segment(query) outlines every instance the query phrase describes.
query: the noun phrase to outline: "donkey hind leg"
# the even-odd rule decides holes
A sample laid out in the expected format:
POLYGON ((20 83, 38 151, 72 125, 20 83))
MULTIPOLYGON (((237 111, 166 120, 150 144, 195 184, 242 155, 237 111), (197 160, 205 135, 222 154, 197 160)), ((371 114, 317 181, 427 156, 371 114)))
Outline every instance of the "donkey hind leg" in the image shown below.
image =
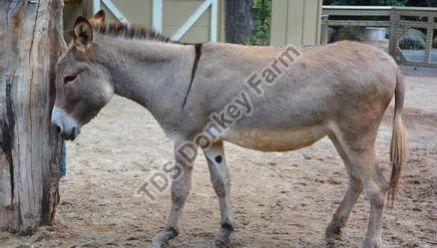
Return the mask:
POLYGON ((185 160, 179 155, 175 145, 175 163, 174 174, 172 179, 171 192, 172 204, 170 213, 167 219, 166 225, 163 230, 154 237, 152 247, 155 248, 160 248, 167 247, 170 240, 175 238, 179 233, 179 220, 182 213, 187 198, 191 187, 191 176, 193 167, 194 157, 189 163, 185 160))
POLYGON ((361 167, 360 170, 361 177, 363 181, 366 194, 370 202, 370 212, 368 229, 364 243, 363 247, 368 248, 377 248, 382 247, 381 234, 382 223, 383 217, 383 213, 385 202, 386 194, 388 190, 388 183, 385 178, 380 169, 376 165, 375 153, 375 149, 371 148, 373 149, 363 156, 368 156, 372 158, 371 163, 366 164, 370 167, 361 167))
POLYGON ((345 225, 353 208, 363 189, 362 182, 356 169, 347 153, 345 151, 335 135, 330 135, 329 137, 333 143, 335 147, 343 161, 346 167, 347 172, 349 176, 349 186, 345 195, 334 215, 326 230, 326 240, 329 241, 340 238, 341 230, 345 225))
POLYGON ((368 229, 363 247, 368 248, 372 248, 381 247, 381 227, 386 193, 388 189, 388 184, 382 173, 378 168, 376 164, 376 154, 375 150, 376 128, 374 134, 363 135, 363 137, 354 137, 354 139, 349 140, 339 139, 339 142, 348 156, 354 169, 363 183, 365 192, 370 202, 370 212, 368 229))
POLYGON ((234 229, 234 214, 231 203, 230 196, 230 182, 229 173, 226 164, 224 153, 223 145, 222 141, 214 144, 210 147, 204 150, 205 155, 208 163, 210 174, 212 184, 217 195, 219 199, 219 202, 221 214, 221 226, 215 240, 216 247, 228 247, 230 243, 230 239, 229 238, 234 229))

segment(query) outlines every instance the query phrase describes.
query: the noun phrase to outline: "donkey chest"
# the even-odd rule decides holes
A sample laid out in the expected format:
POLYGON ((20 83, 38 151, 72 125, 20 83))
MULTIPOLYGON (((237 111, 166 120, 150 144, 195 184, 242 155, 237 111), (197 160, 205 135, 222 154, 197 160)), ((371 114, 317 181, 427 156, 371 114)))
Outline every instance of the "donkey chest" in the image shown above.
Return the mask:
POLYGON ((294 150, 311 145, 322 138, 327 135, 328 131, 327 127, 323 125, 319 126, 314 126, 297 129, 287 130, 275 130, 247 129, 230 129, 224 132, 222 136, 223 140, 248 148, 263 151, 287 151, 294 150))

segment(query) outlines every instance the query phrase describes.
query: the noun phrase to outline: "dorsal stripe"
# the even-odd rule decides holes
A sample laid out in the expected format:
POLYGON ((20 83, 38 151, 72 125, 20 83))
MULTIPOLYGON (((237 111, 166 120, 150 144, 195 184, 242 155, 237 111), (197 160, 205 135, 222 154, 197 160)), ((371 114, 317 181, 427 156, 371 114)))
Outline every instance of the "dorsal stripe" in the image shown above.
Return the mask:
POLYGON ((195 56, 192 69, 190 82, 189 83, 185 97, 182 105, 182 109, 183 109, 187 101, 189 93, 190 93, 191 89, 195 76, 198 66, 200 58, 202 53, 201 49, 202 47, 202 43, 199 43, 194 45, 195 51, 195 56))

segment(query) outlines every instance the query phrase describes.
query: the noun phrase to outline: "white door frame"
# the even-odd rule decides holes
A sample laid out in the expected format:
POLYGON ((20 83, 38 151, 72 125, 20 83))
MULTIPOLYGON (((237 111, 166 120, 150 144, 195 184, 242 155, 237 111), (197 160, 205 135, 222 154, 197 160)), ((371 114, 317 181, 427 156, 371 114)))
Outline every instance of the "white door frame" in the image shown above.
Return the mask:
MULTIPOLYGON (((205 0, 198 8, 188 19, 182 26, 171 38, 173 40, 178 41, 184 37, 187 33, 194 25, 203 14, 210 8, 211 13, 210 18, 210 31, 209 40, 213 42, 217 42, 218 30, 218 0, 205 0)), ((153 29, 162 34, 163 28, 163 0, 153 0, 152 5, 152 25, 153 29)), ((101 2, 105 5, 120 22, 128 24, 129 22, 119 9, 113 4, 111 0, 93 0, 93 14, 97 13, 101 8, 101 2)))
POLYGON ((101 2, 106 6, 119 21, 123 23, 128 24, 129 22, 127 19, 117 7, 113 4, 111 0, 93 0, 93 14, 96 14, 100 9, 101 11, 101 2))

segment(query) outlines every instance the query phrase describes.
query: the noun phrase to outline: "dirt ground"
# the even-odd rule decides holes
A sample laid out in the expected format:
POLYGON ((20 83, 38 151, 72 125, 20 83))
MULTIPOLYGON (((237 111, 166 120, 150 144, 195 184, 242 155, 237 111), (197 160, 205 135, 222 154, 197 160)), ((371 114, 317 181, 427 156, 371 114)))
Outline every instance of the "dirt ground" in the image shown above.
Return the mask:
MULTIPOLYGON (((146 110, 132 102, 115 96, 110 104, 84 129, 78 139, 68 144, 68 173, 69 181, 61 183, 61 199, 57 221, 53 227, 40 228, 31 236, 23 236, 0 233, 0 247, 149 247, 153 236, 163 227, 170 205, 169 189, 160 192, 150 187, 156 199, 151 201, 145 194, 138 193, 141 187, 165 162, 172 159, 170 144, 152 117, 146 110)), ((325 247, 324 230, 347 188, 347 178, 344 166, 329 140, 324 139, 310 147, 289 153, 264 153, 241 148, 230 144, 226 144, 227 159, 232 179, 232 196, 237 222, 236 230, 232 238, 233 247, 325 247)), ((383 226, 383 247, 437 247, 437 70, 416 70, 404 67, 407 85, 406 107, 404 116, 409 134, 409 162, 404 174, 395 208, 386 210, 383 226)), ((199 155, 195 165, 192 191, 183 216, 181 234, 171 243, 171 247, 211 247, 219 224, 219 211, 217 199, 211 186, 205 159, 199 155)), ((362 194, 343 233, 343 240, 338 242, 338 247, 359 247, 365 235, 369 206, 362 194)), ((390 107, 382 124, 378 138, 378 162, 388 176, 390 171, 388 155, 392 124, 392 107, 390 107)))

